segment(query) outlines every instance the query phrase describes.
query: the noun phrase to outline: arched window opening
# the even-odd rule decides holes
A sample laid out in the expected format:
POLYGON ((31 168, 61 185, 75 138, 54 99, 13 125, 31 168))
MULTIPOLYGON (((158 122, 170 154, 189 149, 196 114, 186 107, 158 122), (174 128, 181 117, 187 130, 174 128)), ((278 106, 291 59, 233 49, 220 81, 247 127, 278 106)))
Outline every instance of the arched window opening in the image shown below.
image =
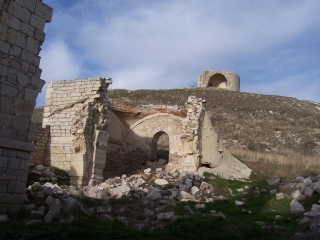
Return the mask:
POLYGON ((215 73, 217 74, 212 75, 209 80, 207 86, 208 87, 212 87, 223 88, 227 87, 228 83, 228 82, 224 75, 223 75, 219 73, 215 73))
POLYGON ((161 159, 166 160, 166 163, 168 163, 169 159, 169 149, 170 151, 169 142, 169 138, 168 134, 162 131, 155 134, 152 141, 152 159, 153 161, 161 159))

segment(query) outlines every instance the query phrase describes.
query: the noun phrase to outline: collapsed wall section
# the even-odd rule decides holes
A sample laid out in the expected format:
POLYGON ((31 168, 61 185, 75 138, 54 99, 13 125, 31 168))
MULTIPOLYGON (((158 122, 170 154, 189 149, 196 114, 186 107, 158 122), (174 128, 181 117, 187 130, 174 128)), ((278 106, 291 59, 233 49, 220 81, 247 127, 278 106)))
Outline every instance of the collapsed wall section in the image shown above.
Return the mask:
POLYGON ((102 175, 105 163, 105 158, 108 138, 107 129, 109 123, 107 117, 107 99, 106 94, 109 84, 111 84, 111 78, 94 77, 96 78, 91 78, 71 80, 52 82, 48 84, 44 111, 43 126, 50 125, 50 138, 48 145, 47 164, 63 169, 69 173, 73 184, 86 184, 93 181, 103 180, 102 175))
POLYGON ((26 1, 16 0, 0 0, 0 53, 1 57, 0 62, 0 212, 13 212, 19 209, 25 198, 25 190, 29 164, 30 154, 33 150, 32 138, 35 124, 31 122, 31 118, 35 105, 36 97, 41 90, 45 82, 40 79, 41 71, 39 67, 40 57, 39 58, 40 47, 44 41, 45 37, 43 30, 46 22, 50 22, 52 15, 52 9, 45 4, 40 0, 30 0, 26 1))

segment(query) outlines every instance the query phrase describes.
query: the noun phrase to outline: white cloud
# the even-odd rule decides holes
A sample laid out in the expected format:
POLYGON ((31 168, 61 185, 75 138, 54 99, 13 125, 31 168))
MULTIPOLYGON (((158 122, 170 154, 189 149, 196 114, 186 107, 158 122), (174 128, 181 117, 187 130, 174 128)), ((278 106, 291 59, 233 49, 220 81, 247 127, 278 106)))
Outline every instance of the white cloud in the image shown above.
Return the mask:
MULTIPOLYGON (((81 63, 72 53, 67 44, 62 41, 55 41, 49 43, 47 47, 41 52, 41 58, 40 67, 42 70, 41 80, 42 79, 48 82, 59 80, 65 80, 77 78, 81 76, 81 63)), ((38 105, 44 103, 46 84, 42 90, 38 97, 37 101, 38 105)))
MULTIPOLYGON (((42 55, 43 76, 44 80, 58 80, 79 77, 95 76, 104 74, 113 78, 113 87, 134 89, 143 88, 164 88, 196 85, 198 75, 204 70, 214 69, 236 71, 241 77, 243 89, 250 84, 257 89, 268 88, 268 83, 275 79, 280 83, 285 79, 291 79, 293 86, 298 86, 312 94, 312 89, 295 81, 301 81, 303 74, 314 71, 319 64, 319 44, 311 40, 320 38, 320 20, 318 12, 320 1, 308 0, 304 1, 294 0, 287 2, 275 0, 265 1, 211 0, 174 0, 152 1, 142 0, 128 1, 82 0, 72 1, 46 0, 54 9, 53 21, 46 26, 47 37, 42 55), (60 54, 66 62, 59 61, 52 64, 48 60, 58 59, 60 54), (54 64, 63 65, 59 71, 51 71, 54 64), (55 48, 62 53, 57 54, 55 48), (62 39, 58 43, 55 39, 62 39)), ((270 89, 269 94, 276 94, 303 97, 302 92, 279 87, 279 89, 270 89)), ((318 71, 312 78, 316 80, 320 78, 318 71)))

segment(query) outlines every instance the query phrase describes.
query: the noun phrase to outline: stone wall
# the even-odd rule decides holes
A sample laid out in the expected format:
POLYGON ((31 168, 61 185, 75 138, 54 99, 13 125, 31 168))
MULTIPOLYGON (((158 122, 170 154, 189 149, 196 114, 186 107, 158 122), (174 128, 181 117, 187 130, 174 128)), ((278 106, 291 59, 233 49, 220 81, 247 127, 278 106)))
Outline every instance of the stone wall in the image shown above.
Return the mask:
POLYGON ((233 72, 226 72, 215 70, 205 70, 198 78, 198 87, 202 87, 206 88, 210 87, 214 87, 231 90, 234 91, 240 91, 240 76, 237 74, 233 72))
POLYGON ((102 174, 104 167, 107 143, 108 139, 107 128, 108 124, 107 113, 107 101, 106 92, 108 87, 111 82, 110 78, 95 77, 97 78, 92 78, 71 80, 52 82, 48 84, 44 111, 43 126, 50 125, 50 139, 48 145, 48 151, 47 160, 48 164, 64 170, 70 173, 71 179, 74 184, 86 184, 92 179, 102 180, 102 174))
POLYGON ((43 128, 42 126, 37 124, 34 133, 33 142, 34 146, 34 150, 31 155, 30 162, 30 164, 35 165, 49 165, 46 161, 47 151, 47 147, 50 135, 50 126, 47 126, 43 128))
POLYGON ((40 79, 41 71, 39 67, 40 58, 39 56, 40 49, 45 37, 43 30, 46 22, 50 22, 52 15, 52 9, 39 0, 30 0, 26 1, 18 0, 0 0, 0 52, 1 56, 0 65, 0 212, 13 212, 18 210, 24 200, 25 185, 28 172, 30 153, 33 149, 32 138, 35 124, 31 122, 31 117, 35 104, 36 98, 45 82, 40 79))

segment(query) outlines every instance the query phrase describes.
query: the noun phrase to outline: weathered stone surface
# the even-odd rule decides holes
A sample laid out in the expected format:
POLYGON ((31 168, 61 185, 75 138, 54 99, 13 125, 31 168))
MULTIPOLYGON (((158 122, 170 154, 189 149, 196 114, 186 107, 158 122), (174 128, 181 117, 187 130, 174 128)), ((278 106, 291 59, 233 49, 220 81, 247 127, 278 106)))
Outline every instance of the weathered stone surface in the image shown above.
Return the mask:
POLYGON ((56 216, 56 214, 54 212, 50 211, 45 215, 45 216, 43 220, 43 221, 47 223, 51 223, 56 216))
POLYGON ((72 197, 68 197, 66 198, 61 200, 62 210, 63 212, 68 213, 69 213, 69 214, 79 210, 81 206, 81 203, 76 199, 72 197))

